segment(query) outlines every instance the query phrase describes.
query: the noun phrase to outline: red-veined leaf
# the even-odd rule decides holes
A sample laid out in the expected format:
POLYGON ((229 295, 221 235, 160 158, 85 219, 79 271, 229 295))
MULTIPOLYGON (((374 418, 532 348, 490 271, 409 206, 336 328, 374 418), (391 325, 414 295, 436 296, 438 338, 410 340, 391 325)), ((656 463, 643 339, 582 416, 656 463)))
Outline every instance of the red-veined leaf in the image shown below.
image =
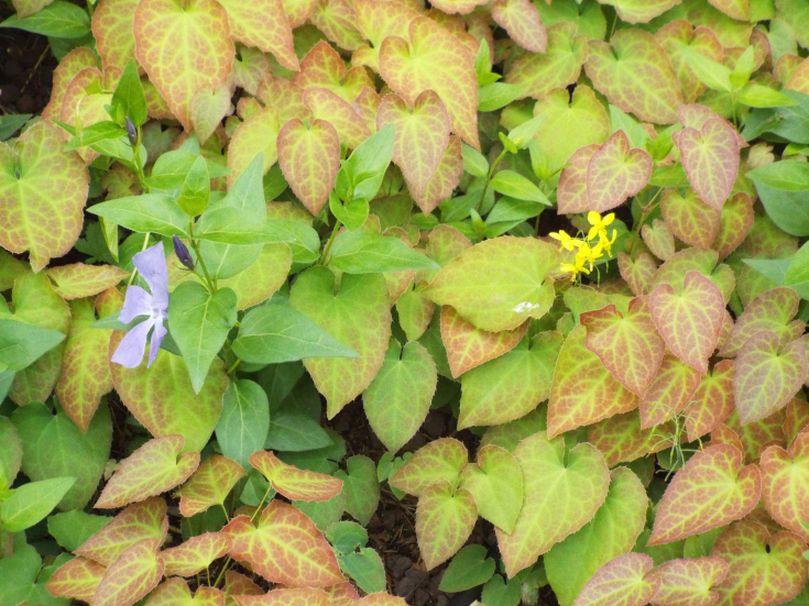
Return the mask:
POLYGON ((507 32, 510 38, 524 49, 536 53, 542 53, 546 51, 547 41, 547 34, 536 6, 529 0, 494 0, 492 7, 492 19, 507 32))
POLYGON ((92 560, 81 557, 75 557, 58 568, 50 577, 46 586, 49 592, 54 596, 64 598, 70 598, 90 602, 95 594, 96 589, 104 574, 106 567, 92 560))
POLYGON ((684 412, 685 421, 689 442, 709 433, 722 423, 726 421, 734 411, 733 380, 735 372, 735 363, 731 360, 723 360, 715 365, 710 373, 704 376, 684 412))
POLYGON ((249 460, 250 465, 259 471, 271 484, 276 491, 291 500, 302 501, 326 501, 340 494, 344 485, 340 479, 321 473, 299 468, 285 463, 279 459, 272 451, 259 451, 250 455, 249 460))
POLYGON ((795 439, 787 450, 777 445, 770 446, 762 452, 760 464, 762 475, 762 496, 765 507, 772 518, 785 528, 794 532, 805 540, 809 540, 809 533, 805 525, 809 520, 809 430, 803 430, 795 439))
POLYGON ((654 565, 651 557, 645 554, 635 553, 627 553, 612 560, 601 567, 585 586, 574 602, 572 606, 645 606, 650 600, 656 591, 659 581, 648 575, 654 565))
POLYGON ((166 576, 174 576, 191 577, 209 567, 212 562, 222 557, 228 552, 230 544, 227 536, 220 532, 206 532, 190 538, 179 545, 162 551, 159 556, 164 566, 166 576))
POLYGON ((595 154, 602 147, 596 144, 590 144, 580 148, 571 155, 560 175, 557 193, 557 209, 560 214, 574 214, 591 210, 587 184, 588 180, 588 169, 591 160, 595 154))
POLYGON ((371 135, 371 131, 356 108, 330 90, 323 88, 309 87, 304 92, 304 101, 306 106, 310 111, 313 118, 329 122, 335 129, 338 134, 341 144, 349 148, 355 148, 371 135))
POLYGON ((652 280, 657 270, 657 264, 652 255, 646 252, 642 252, 634 258, 630 257, 627 253, 618 253, 618 266, 621 277, 626 281, 632 293, 638 296, 648 293, 651 289, 652 280))
POLYGON ((628 311, 624 314, 620 313, 613 304, 598 310, 582 314, 580 320, 587 330, 585 345, 595 354, 616 379, 638 396, 643 396, 655 376, 663 360, 665 349, 663 341, 657 333, 645 298, 637 298, 631 300, 628 311))
POLYGON ((665 544, 726 525, 747 515, 758 503, 761 492, 761 480, 759 468, 754 465, 743 466, 743 454, 738 448, 727 444, 716 444, 708 447, 696 453, 675 475, 669 484, 658 506, 652 533, 648 541, 649 545, 665 544))
POLYGON ((231 187, 247 168, 258 153, 263 153, 263 172, 268 171, 278 158, 277 138, 280 128, 278 112, 275 107, 270 106, 252 115, 236 127, 229 143, 227 160, 229 172, 228 177, 228 182, 231 187))
POLYGON ((461 477, 461 473, 468 462, 468 452, 463 443, 453 438, 442 438, 429 442, 414 453, 393 475, 389 481, 394 488, 415 496, 420 496, 428 489, 445 484, 456 487, 461 477))
POLYGON ((310 18, 312 24, 325 34, 327 38, 343 49, 353 51, 363 45, 364 39, 357 28, 357 15, 355 7, 351 0, 328 0, 320 2, 310 18))
POLYGON ((720 597, 712 588, 719 584, 727 577, 729 566, 723 559, 715 556, 706 556, 689 559, 679 558, 665 562, 650 573, 648 577, 660 580, 657 589, 651 601, 657 606, 712 606, 717 603, 720 597))
POLYGON ((729 338, 718 354, 724 357, 733 357, 738 355, 749 339, 760 333, 768 333, 786 337, 797 336, 803 333, 804 326, 802 322, 792 322, 798 311, 800 297, 794 289, 783 287, 766 290, 760 294, 752 301, 746 305, 743 311, 738 317, 729 338))
POLYGON ((140 0, 100 0, 93 11, 91 25, 96 47, 105 72, 123 72, 128 62, 134 55, 135 49, 134 22, 135 12, 140 0))
POLYGON ((307 516, 294 507, 274 499, 262 512, 255 527, 247 516, 238 516, 230 521, 223 530, 231 539, 230 557, 249 563, 252 569, 269 581, 293 587, 328 587, 344 580, 333 551, 326 540, 307 516))
POLYGON ((745 193, 739 191, 724 203, 720 217, 720 228, 712 248, 718 251, 720 258, 724 259, 740 246, 752 228, 754 219, 753 201, 752 197, 745 193))
POLYGON ((681 0, 599 0, 599 3, 614 6, 619 18, 623 21, 629 23, 646 23, 650 21, 654 18, 664 13, 675 5, 679 4, 681 0))
POLYGON ((461 480, 461 487, 472 495, 479 514, 504 532, 512 532, 523 504, 524 496, 524 484, 523 473, 517 460, 509 451, 494 444, 486 444, 477 451, 476 463, 471 463, 463 468, 461 480))
POLYGON ((592 155, 588 164, 587 173, 588 209, 603 213, 620 205, 628 198, 640 192, 647 183, 652 171, 652 159, 644 149, 630 147, 628 139, 624 131, 618 130, 592 155))
POLYGON ((428 488, 420 493, 416 510, 416 535, 421 555, 427 571, 451 558, 466 542, 474 527, 477 517, 477 510, 472 495, 464 489, 456 489, 448 485, 441 485, 428 488))
POLYGON ((748 0, 708 0, 709 3, 717 9, 733 19, 741 21, 749 21, 751 17, 751 8, 748 0))
POLYGON ((639 413, 633 412, 613 416, 588 427, 587 431, 588 441, 599 449, 610 467, 622 462, 630 462, 650 454, 661 451, 673 445, 669 428, 656 427, 644 430, 640 428, 639 413))
POLYGON ((213 587, 203 585, 199 585, 193 597, 187 581, 174 577, 166 580, 149 594, 144 606, 225 606, 225 594, 213 587))
POLYGON ((676 245, 673 234, 665 220, 655 219, 650 223, 645 223, 641 228, 641 236, 643 241, 654 256, 664 261, 672 257, 675 253, 676 249, 676 245))
POLYGON ((64 300, 70 300, 94 296, 116 285, 123 279, 128 276, 127 272, 115 266, 109 265, 89 265, 82 263, 76 263, 50 268, 46 272, 54 285, 54 289, 64 300))
POLYGON ((239 479, 245 475, 245 470, 236 462, 221 455, 214 454, 204 459, 195 472, 177 492, 180 498, 179 507, 180 513, 185 517, 190 517, 204 511, 213 505, 222 504, 230 491, 239 479))
POLYGON ((666 223, 677 238, 688 245, 703 248, 711 248, 719 233, 721 220, 721 212, 701 202, 690 189, 683 192, 674 189, 670 189, 665 191, 661 199, 660 208, 666 223))
POLYGON ((163 574, 163 566, 157 555, 157 541, 148 539, 139 542, 126 549, 106 570, 90 603, 100 606, 132 606, 157 586, 163 574))
POLYGON ((197 469, 200 459, 199 453, 191 453, 181 454, 184 442, 182 436, 170 435, 148 441, 121 462, 119 466, 102 491, 94 507, 99 508, 116 508, 163 493, 182 483, 197 469))
POLYGON ((724 49, 713 30, 708 27, 697 25, 685 19, 680 19, 670 22, 656 31, 655 37, 668 56, 682 90, 685 102, 693 102, 705 91, 706 87, 699 79, 689 63, 696 54, 717 62, 721 62, 724 55, 724 49))
POLYGON ((301 588, 284 588, 274 589, 267 593, 262 595, 237 595, 233 596, 233 600, 237 606, 332 606, 329 594, 320 589, 299 587, 301 588))
POLYGON ((673 356, 665 356, 658 372, 641 399, 639 407, 641 428, 646 429, 659 425, 671 419, 681 411, 690 401, 701 380, 701 373, 695 370, 673 356))
POLYGON ((724 319, 725 301, 718 287, 709 279, 696 271, 689 271, 685 276, 682 288, 675 290, 671 285, 663 284, 656 286, 649 296, 649 307, 656 327, 671 353, 696 370, 705 373, 708 368, 707 361, 716 348, 724 319))
POLYGON ((252 0, 248 3, 237 0, 216 0, 226 9, 232 35, 234 40, 272 54, 284 68, 296 70, 300 67, 294 51, 292 31, 281 0, 252 0))

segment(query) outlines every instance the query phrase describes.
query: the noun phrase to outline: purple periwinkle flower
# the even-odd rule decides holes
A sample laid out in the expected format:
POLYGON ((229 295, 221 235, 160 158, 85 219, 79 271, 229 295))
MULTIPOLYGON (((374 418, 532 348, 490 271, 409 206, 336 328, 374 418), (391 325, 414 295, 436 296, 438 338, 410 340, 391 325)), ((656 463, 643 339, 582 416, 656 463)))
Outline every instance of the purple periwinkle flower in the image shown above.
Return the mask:
POLYGON ((131 119, 127 116, 125 119, 125 127, 130 144, 134 147, 137 143, 138 140, 137 129, 131 119))
POLYGON ((124 303, 118 318, 120 322, 127 324, 139 317, 146 318, 129 330, 119 344, 111 359, 116 363, 128 368, 136 368, 141 363, 150 332, 148 367, 153 363, 157 355, 160 344, 167 333, 165 326, 168 312, 168 271, 162 243, 158 243, 153 246, 133 256, 133 263, 149 287, 151 293, 136 285, 130 285, 126 292, 124 303))
POLYGON ((190 270, 194 270, 194 262, 187 247, 177 235, 172 236, 172 241, 175 253, 178 259, 184 266, 190 270))

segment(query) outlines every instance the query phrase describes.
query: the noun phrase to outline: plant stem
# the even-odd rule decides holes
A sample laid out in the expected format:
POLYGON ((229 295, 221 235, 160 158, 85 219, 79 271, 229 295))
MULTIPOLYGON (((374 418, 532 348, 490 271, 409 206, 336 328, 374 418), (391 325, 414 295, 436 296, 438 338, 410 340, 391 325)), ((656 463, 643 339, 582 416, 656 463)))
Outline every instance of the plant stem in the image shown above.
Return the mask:
POLYGON ((329 259, 330 251, 336 236, 341 226, 341 222, 335 218, 335 224, 318 262, 319 264, 324 265, 328 264, 329 259))
POLYGON ((214 293, 217 289, 216 281, 212 279, 206 265, 203 257, 201 254, 198 243, 193 235, 193 219, 189 218, 189 228, 188 226, 189 240, 191 246, 196 255, 198 264, 202 271, 202 276, 206 282, 209 292, 214 293))
POLYGON ((486 176, 486 182, 485 182, 477 208, 478 212, 481 209, 492 178, 495 170, 506 155, 508 153, 505 147, 492 163, 486 176))

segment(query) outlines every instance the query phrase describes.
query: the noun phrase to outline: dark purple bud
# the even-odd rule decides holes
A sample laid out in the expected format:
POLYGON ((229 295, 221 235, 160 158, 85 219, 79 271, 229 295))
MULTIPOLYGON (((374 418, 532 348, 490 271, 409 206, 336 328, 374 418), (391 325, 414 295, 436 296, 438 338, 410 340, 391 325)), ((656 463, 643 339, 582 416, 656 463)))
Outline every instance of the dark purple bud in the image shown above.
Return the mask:
POLYGON ((187 247, 178 236, 174 235, 172 238, 174 249, 176 255, 182 264, 190 270, 194 270, 194 262, 187 247))
POLYGON ((137 143, 138 139, 137 129, 131 119, 127 116, 125 119, 125 126, 130 144, 134 147, 137 143))

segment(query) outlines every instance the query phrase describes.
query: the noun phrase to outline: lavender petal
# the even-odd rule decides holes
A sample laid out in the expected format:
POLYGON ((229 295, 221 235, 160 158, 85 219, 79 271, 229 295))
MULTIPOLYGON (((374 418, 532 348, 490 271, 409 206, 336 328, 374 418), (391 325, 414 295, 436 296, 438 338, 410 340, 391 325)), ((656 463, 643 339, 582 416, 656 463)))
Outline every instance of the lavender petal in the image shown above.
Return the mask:
POLYGON ((149 357, 147 367, 150 367, 156 358, 161 343, 167 333, 167 329, 165 328, 163 319, 161 318, 155 322, 153 331, 151 336, 149 357))
POLYGON ((127 368, 136 368, 141 363, 146 345, 147 337, 149 331, 155 323, 151 319, 140 323, 127 332, 119 344, 112 356, 111 360, 116 363, 127 368))
POLYGON ((127 289, 123 305, 118 317, 119 322, 127 324, 139 316, 150 316, 152 312, 152 296, 142 288, 136 285, 130 285, 127 289))
POLYGON ((157 244, 133 256, 133 263, 149 286, 151 291, 154 307, 161 309, 167 309, 168 303, 168 276, 167 265, 162 243, 158 242, 157 244))

